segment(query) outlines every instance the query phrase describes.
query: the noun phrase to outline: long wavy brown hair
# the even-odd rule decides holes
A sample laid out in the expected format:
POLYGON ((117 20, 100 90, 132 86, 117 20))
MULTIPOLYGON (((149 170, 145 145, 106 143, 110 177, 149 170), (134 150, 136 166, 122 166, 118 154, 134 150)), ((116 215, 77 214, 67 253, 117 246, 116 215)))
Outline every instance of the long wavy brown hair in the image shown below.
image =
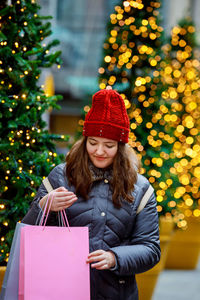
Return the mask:
MULTIPOLYGON (((140 167, 140 164, 134 151, 131 147, 125 144, 119 142, 117 152, 112 165, 113 169, 113 178, 111 182, 112 192, 112 200, 115 207, 121 207, 121 201, 122 199, 130 203, 132 203, 134 200, 132 193, 134 189, 134 185, 137 179, 137 174, 140 167)), ((77 195, 81 195, 86 201, 92 185, 92 178, 91 173, 89 167, 89 162, 90 160, 86 148, 87 137, 82 137, 82 139, 75 143, 70 151, 66 157, 66 174, 70 184, 75 186, 76 191, 77 195)))

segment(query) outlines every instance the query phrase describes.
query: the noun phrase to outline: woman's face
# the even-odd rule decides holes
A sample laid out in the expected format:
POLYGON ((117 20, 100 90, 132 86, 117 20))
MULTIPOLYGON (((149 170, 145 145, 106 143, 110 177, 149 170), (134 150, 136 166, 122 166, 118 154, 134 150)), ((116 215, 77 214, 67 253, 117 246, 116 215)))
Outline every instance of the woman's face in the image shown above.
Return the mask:
POLYGON ((86 149, 88 153, 90 159, 94 165, 95 166, 99 168, 105 168, 112 164, 118 149, 118 143, 117 141, 105 138, 97 137, 88 137, 87 140, 86 145, 86 149))

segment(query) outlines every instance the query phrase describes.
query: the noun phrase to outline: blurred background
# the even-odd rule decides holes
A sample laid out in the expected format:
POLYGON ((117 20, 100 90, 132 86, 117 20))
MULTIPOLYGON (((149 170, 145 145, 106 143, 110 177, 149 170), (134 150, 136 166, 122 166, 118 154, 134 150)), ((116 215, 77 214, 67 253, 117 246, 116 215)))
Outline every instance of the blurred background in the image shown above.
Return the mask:
MULTIPOLYGON (((56 67, 51 70, 54 79, 55 93, 62 94, 64 98, 60 103, 62 110, 52 110, 50 117, 49 124, 51 132, 62 134, 69 134, 73 137, 77 129, 78 122, 83 111, 83 107, 88 103, 88 95, 90 95, 98 90, 98 71, 102 57, 103 43, 107 33, 106 28, 110 14, 114 12, 114 7, 123 1, 113 0, 75 0, 71 1, 59 0, 38 0, 41 7, 41 14, 46 15, 50 15, 54 18, 51 20, 53 33, 50 39, 59 39, 61 43, 59 47, 62 51, 62 57, 63 63, 59 71, 56 67)), ((184 17, 190 16, 195 23, 198 40, 200 40, 200 33, 199 29, 200 23, 200 0, 163 0, 160 13, 162 19, 161 24, 167 34, 170 34, 171 29, 184 17)), ((49 75, 49 71, 43 74, 42 80, 49 75)))
POLYGON ((0 34, 0 78, 1 88, 0 137, 1 143, 0 164, 0 265, 0 287, 7 263, 15 225, 25 214, 43 178, 47 176, 53 167, 63 161, 64 157, 56 154, 66 154, 72 144, 81 134, 85 114, 90 108, 92 95, 98 90, 108 87, 116 89, 122 96, 130 118, 130 129, 129 144, 137 153, 142 162, 140 173, 146 176, 155 189, 159 216, 161 251, 161 261, 151 270, 136 276, 139 288, 140 300, 200 300, 200 121, 200 0, 33 0, 0 0, 0 8, 7 7, 1 11, 0 34), (50 35, 50 26, 40 24, 40 15, 51 16, 52 34, 50 35), (49 51, 49 42, 58 39, 61 43, 54 48, 55 54, 49 51), (39 69, 35 71, 35 65, 43 69, 41 77, 39 69), (37 12, 37 3, 41 4, 41 11, 37 12), (58 56, 61 49, 62 64, 58 56), (61 109, 56 108, 57 99, 61 109), (36 84, 39 79, 39 90, 36 84), (56 142, 56 150, 52 142, 56 142), (32 41, 29 45, 29 36, 32 41))

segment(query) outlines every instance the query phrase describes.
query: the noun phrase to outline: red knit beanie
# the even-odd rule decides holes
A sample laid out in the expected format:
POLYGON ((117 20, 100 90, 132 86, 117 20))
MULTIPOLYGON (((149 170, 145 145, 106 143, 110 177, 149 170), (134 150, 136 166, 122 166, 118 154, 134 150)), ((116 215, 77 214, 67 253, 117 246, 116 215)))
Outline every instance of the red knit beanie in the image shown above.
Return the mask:
POLYGON ((91 136, 102 137, 114 140, 125 143, 128 143, 129 129, 130 124, 123 98, 115 91, 110 89, 104 89, 99 91, 93 95, 92 104, 90 111, 86 115, 84 124, 83 133, 84 136, 91 136))

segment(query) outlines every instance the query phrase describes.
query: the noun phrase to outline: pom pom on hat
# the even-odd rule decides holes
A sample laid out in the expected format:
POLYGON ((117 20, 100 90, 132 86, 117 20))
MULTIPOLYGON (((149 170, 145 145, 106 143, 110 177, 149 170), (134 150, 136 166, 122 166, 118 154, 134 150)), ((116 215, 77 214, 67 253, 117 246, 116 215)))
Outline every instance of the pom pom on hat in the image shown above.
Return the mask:
POLYGON ((115 91, 110 89, 104 89, 99 91, 93 95, 92 104, 90 111, 86 115, 84 124, 83 133, 84 136, 91 136, 102 137, 114 140, 121 142, 126 143, 128 142, 129 130, 130 125, 128 115, 125 106, 123 98, 115 91))

